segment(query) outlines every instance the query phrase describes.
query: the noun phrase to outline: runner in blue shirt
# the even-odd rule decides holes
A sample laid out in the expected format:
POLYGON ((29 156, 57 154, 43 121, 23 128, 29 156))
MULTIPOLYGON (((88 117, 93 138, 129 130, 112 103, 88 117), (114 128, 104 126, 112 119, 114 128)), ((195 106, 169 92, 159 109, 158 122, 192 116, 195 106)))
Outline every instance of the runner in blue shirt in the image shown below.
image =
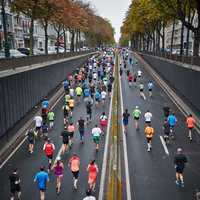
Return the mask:
POLYGON ((149 97, 152 97, 152 92, 154 85, 152 81, 149 81, 147 87, 148 85, 149 97))
POLYGON ((177 118, 176 118, 174 113, 173 113, 169 115, 167 119, 168 123, 170 127, 170 129, 171 137, 174 138, 174 128, 177 122, 177 118))
POLYGON ((96 90, 95 95, 95 99, 96 105, 97 107, 101 99, 101 95, 99 91, 100 90, 96 90))
POLYGON ((40 199, 43 200, 45 199, 45 193, 47 186, 48 181, 49 183, 49 177, 47 172, 45 172, 45 169, 43 165, 40 169, 41 170, 37 173, 36 174, 34 180, 34 182, 37 182, 39 190, 40 190, 40 199))

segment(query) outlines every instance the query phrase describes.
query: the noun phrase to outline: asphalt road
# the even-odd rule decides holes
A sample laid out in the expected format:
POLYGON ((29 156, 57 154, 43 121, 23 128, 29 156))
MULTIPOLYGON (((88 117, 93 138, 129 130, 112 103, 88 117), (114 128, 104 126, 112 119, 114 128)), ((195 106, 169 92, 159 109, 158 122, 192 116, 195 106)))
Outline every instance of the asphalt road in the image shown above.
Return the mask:
MULTIPOLYGON (((56 195, 55 182, 55 177, 53 172, 51 172, 50 177, 50 182, 47 189, 46 198, 50 200, 61 199, 80 200, 85 197, 85 192, 88 187, 87 181, 88 175, 86 170, 89 163, 92 159, 96 159, 99 169, 99 175, 97 179, 96 193, 95 196, 98 196, 100 178, 101 168, 103 157, 104 144, 105 136, 101 138, 100 149, 98 153, 96 153, 94 145, 92 141, 91 130, 95 124, 99 122, 99 118, 104 110, 108 116, 109 106, 109 100, 107 100, 106 107, 94 108, 93 109, 92 123, 87 127, 85 135, 85 143, 80 145, 79 134, 76 130, 74 144, 71 151, 63 156, 63 161, 65 166, 64 175, 61 192, 59 196, 56 195), (69 159, 73 152, 77 153, 81 159, 81 166, 79 180, 78 185, 78 189, 76 192, 73 188, 73 184, 72 175, 67 165, 69 159)), ((44 142, 42 141, 37 141, 33 155, 29 155, 27 151, 27 145, 26 141, 8 162, 4 166, 0 171, 0 199, 5 200, 9 199, 9 193, 10 189, 8 178, 13 168, 17 167, 19 170, 19 174, 21 179, 22 195, 22 199, 29 200, 34 200, 39 199, 39 192, 36 185, 33 181, 35 173, 38 171, 40 166, 43 165, 47 166, 47 160, 43 151, 42 150, 44 142)), ((62 139, 60 138, 60 134, 63 129, 63 113, 62 109, 63 103, 63 99, 55 106, 55 126, 53 130, 49 133, 50 138, 53 139, 56 149, 54 160, 62 144, 62 139)), ((74 112, 73 117, 75 123, 81 116, 86 118, 86 111, 84 102, 82 102, 76 106, 74 112)))
POLYGON ((127 138, 127 144, 129 167, 130 179, 131 195, 133 200, 167 200, 171 199, 176 200, 193 200, 194 199, 195 190, 200 188, 200 177, 199 168, 200 164, 199 155, 200 157, 199 147, 200 141, 199 134, 195 132, 194 139, 191 144, 188 140, 187 135, 187 131, 185 123, 185 118, 171 101, 170 99, 154 81, 155 85, 153 92, 153 98, 148 97, 147 85, 148 81, 153 79, 144 69, 140 62, 138 65, 130 66, 129 67, 132 71, 136 71, 140 68, 143 72, 143 78, 142 80, 145 85, 145 92, 147 99, 144 101, 139 95, 139 88, 133 86, 129 89, 126 73, 123 73, 121 80, 122 84, 122 93, 124 105, 124 109, 128 109, 131 114, 136 105, 139 106, 142 112, 142 116, 140 120, 140 131, 138 132, 135 130, 132 116, 129 124, 127 138), (175 129, 176 135, 175 141, 168 145, 169 156, 166 154, 160 139, 160 135, 163 135, 162 127, 163 117, 163 113, 162 108, 166 102, 176 114, 178 121, 178 123, 175 129), (175 171, 173 161, 174 156, 178 147, 181 147, 188 158, 188 163, 185 170, 185 188, 180 188, 175 185, 175 171), (155 129, 155 135, 153 140, 151 153, 147 152, 147 145, 144 133, 144 114, 147 110, 151 111, 153 115, 152 124, 155 129))

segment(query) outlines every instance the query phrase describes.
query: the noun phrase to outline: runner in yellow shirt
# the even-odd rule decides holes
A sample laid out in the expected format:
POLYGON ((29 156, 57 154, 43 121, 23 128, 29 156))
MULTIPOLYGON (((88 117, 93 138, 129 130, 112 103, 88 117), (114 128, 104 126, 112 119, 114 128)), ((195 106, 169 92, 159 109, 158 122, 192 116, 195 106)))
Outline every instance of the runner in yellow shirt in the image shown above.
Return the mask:
POLYGON ((77 101, 80 102, 83 91, 81 87, 79 85, 77 88, 76 86, 75 93, 76 91, 77 101))

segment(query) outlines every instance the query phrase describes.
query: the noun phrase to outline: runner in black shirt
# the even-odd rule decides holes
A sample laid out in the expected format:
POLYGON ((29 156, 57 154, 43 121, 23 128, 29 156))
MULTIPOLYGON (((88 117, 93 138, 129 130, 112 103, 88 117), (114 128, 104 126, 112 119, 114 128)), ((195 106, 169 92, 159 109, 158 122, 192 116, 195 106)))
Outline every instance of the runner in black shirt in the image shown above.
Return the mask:
POLYGON ((69 134, 67 130, 67 127, 65 127, 63 133, 62 131, 61 136, 63 141, 62 154, 63 156, 64 154, 68 149, 69 139, 69 134))
POLYGON ((12 174, 9 176, 10 184, 11 200, 14 200, 15 198, 20 199, 21 194, 20 179, 18 174, 18 170, 16 169, 14 169, 12 174))
POLYGON ((81 143, 83 144, 84 133, 85 129, 85 121, 84 118, 83 120, 81 116, 80 119, 79 118, 77 125, 78 123, 78 127, 80 136, 81 143))

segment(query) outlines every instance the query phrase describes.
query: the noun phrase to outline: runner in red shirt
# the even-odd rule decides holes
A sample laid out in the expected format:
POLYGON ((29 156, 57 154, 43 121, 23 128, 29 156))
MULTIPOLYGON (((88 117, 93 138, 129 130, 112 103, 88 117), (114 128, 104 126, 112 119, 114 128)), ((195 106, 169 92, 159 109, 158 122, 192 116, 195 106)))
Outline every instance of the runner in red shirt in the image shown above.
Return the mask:
POLYGON ((129 86, 131 86, 133 81, 133 75, 130 73, 129 72, 128 78, 129 86))
POLYGON ((43 149, 47 158, 48 158, 48 163, 49 163, 48 167, 48 171, 50 171, 52 163, 53 155, 55 149, 55 145, 51 142, 50 138, 48 138, 46 143, 44 145, 43 149))
POLYGON ((195 126, 196 122, 191 113, 187 118, 186 121, 187 126, 189 131, 188 132, 188 137, 190 140, 191 142, 192 140, 192 131, 195 126))

